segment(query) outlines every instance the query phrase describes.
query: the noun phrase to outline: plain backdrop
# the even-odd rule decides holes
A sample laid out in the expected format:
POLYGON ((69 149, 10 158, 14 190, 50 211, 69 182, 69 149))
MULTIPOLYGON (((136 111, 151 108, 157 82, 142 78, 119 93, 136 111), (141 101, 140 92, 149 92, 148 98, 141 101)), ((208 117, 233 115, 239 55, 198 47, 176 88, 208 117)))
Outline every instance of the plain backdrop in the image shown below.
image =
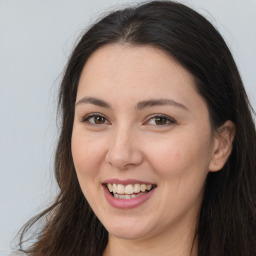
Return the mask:
MULTIPOLYGON (((18 230, 27 220, 45 207, 54 196, 57 190, 53 175, 53 157, 58 132, 56 126, 56 112, 57 90, 65 64, 76 40, 83 30, 97 18, 102 12, 110 10, 114 6, 121 6, 132 1, 116 0, 0 0, 0 172, 0 256, 7 255, 11 250, 11 242, 18 230)), ((253 106, 256 107, 256 90, 255 79, 256 55, 255 51, 256 41, 256 20, 255 16, 256 0, 187 0, 182 2, 186 3, 207 17, 218 29, 224 37, 230 48, 237 63, 253 106)))

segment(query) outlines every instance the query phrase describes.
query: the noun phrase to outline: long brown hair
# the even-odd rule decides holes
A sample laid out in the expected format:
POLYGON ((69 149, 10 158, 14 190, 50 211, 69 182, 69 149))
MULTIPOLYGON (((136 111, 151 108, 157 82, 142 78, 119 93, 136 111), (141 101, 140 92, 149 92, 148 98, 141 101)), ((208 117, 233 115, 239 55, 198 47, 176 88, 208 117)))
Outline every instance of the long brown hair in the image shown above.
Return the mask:
POLYGON ((223 169, 219 172, 209 173, 206 182, 205 191, 195 236, 198 242, 198 256, 250 256, 255 255, 256 249, 256 135, 255 126, 252 116, 253 110, 250 105, 235 63, 229 50, 223 39, 214 27, 203 17, 191 9, 181 4, 170 1, 153 1, 110 13, 94 25, 84 34, 75 48, 68 62, 60 88, 59 100, 60 112, 62 119, 61 130, 55 157, 55 176, 59 186, 60 192, 55 201, 48 209, 32 219, 23 227, 20 238, 20 250, 32 256, 82 256, 101 256, 108 242, 108 234, 106 230, 94 214, 80 189, 73 163, 71 152, 71 139, 74 114, 74 108, 78 83, 82 69, 90 55, 103 45, 114 43, 128 43, 134 45, 152 45, 165 52, 174 58, 194 76, 198 92, 206 101, 210 115, 211 124, 214 130, 227 120, 231 120, 236 125, 236 133, 233 144, 233 151, 223 169), (27 233, 32 227, 36 227, 34 244, 25 250, 23 244, 27 233))

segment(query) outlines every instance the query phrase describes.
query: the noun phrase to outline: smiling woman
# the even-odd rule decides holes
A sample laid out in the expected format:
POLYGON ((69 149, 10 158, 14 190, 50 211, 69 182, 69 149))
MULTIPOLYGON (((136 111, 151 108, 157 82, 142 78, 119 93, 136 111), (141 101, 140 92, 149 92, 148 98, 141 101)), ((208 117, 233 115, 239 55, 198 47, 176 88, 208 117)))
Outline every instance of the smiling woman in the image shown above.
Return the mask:
POLYGON ((207 20, 186 6, 169 1, 155 1, 111 13, 89 29, 81 39, 70 58, 60 89, 60 103, 63 121, 56 155, 55 170, 60 192, 54 204, 26 225, 21 235, 21 244, 26 231, 41 218, 45 223, 37 234, 37 240, 30 249, 19 249, 31 256, 127 255, 226 256, 252 256, 256 250, 256 144, 256 134, 249 103, 235 64, 229 50, 220 35, 207 20))
MULTIPOLYGON (((192 241, 195 230, 195 217, 198 213, 201 204, 204 184, 208 172, 220 170, 223 166, 230 152, 234 131, 234 125, 229 121, 224 124, 223 133, 219 134, 212 132, 206 103, 195 89, 193 76, 180 65, 170 57, 150 46, 131 46, 124 44, 109 44, 94 52, 86 63, 81 74, 77 92, 77 100, 87 104, 78 104, 76 108, 71 142, 73 159, 79 182, 84 195, 94 212, 109 232, 109 244, 107 248, 111 248, 111 254, 116 247, 117 239, 112 240, 113 236, 121 239, 137 239, 150 241, 157 237, 163 240, 170 239, 178 230, 183 239, 183 254, 191 248, 185 245, 192 241), (100 99, 92 101, 84 100, 96 96, 100 99), (224 136, 227 143, 220 140, 220 136, 224 136), (154 207, 159 210, 153 212, 154 207), (103 104, 94 104, 99 102, 103 104)), ((163 247, 154 246, 155 253, 167 250, 163 247)), ((171 248, 180 246, 180 242, 171 248)))

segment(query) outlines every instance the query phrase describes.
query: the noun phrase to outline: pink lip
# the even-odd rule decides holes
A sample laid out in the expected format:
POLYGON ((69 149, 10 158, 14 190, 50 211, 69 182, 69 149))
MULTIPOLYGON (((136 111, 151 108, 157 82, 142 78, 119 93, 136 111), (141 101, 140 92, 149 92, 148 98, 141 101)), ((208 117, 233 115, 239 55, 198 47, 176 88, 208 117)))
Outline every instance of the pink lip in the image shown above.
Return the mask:
POLYGON ((151 183, 143 181, 132 179, 123 180, 115 179, 108 179, 104 181, 103 184, 108 184, 106 183, 115 184, 121 184, 125 185, 132 184, 142 184, 149 185, 154 183, 151 183))
MULTIPOLYGON (((118 199, 112 196, 109 191, 105 184, 104 186, 103 184, 103 188, 105 196, 109 204, 114 207, 120 209, 129 209, 134 208, 139 206, 145 202, 152 196, 155 191, 156 188, 153 189, 145 194, 142 195, 134 198, 128 199, 118 199)), ((116 182, 119 184, 124 184, 122 183, 116 182)), ((111 183, 113 182, 109 182, 107 183, 111 183)), ((130 184, 132 183, 127 183, 130 184)), ((144 184, 146 183, 141 183, 144 184)))

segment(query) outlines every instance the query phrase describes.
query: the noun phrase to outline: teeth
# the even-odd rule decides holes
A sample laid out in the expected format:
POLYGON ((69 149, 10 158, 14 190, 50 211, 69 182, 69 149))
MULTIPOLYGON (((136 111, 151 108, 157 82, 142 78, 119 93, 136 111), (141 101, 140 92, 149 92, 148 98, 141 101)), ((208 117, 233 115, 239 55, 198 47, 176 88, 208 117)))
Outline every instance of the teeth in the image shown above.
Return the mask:
POLYGON ((117 193, 117 185, 115 184, 113 184, 113 193, 117 193))
POLYGON ((115 195, 114 193, 114 197, 118 199, 131 199, 142 195, 146 193, 139 193, 135 195, 136 194, 128 195, 123 194, 125 195, 120 195, 116 193, 115 195))
POLYGON ((119 195, 119 197, 118 195, 119 199, 126 199, 126 195, 119 195))
POLYGON ((153 185, 149 184, 150 185, 142 184, 133 184, 135 185, 129 184, 125 186, 122 184, 114 184, 108 183, 107 186, 108 190, 112 193, 112 191, 114 195, 116 198, 120 198, 115 196, 117 195, 122 196, 121 200, 122 199, 128 199, 129 196, 129 199, 134 197, 135 195, 133 194, 139 194, 137 193, 143 192, 143 193, 152 189, 153 185), (127 195, 125 198, 122 197, 127 195), (131 194, 132 196, 132 197, 130 196, 131 194))
POLYGON ((116 190, 118 194, 124 194, 125 190, 124 185, 120 184, 117 185, 117 190, 116 190))
POLYGON ((107 186, 110 192, 113 192, 113 188, 112 184, 108 183, 107 186))
POLYGON ((152 186, 153 185, 147 185, 146 188, 147 190, 151 190, 152 186))
POLYGON ((135 184, 134 187, 134 193, 139 193, 140 192, 140 188, 141 188, 140 184, 135 184))
POLYGON ((126 185, 125 188, 125 194, 129 195, 132 194, 133 194, 134 190, 132 185, 130 184, 128 185, 126 185))
POLYGON ((141 191, 144 192, 146 191, 146 186, 147 185, 143 184, 141 186, 141 191))

